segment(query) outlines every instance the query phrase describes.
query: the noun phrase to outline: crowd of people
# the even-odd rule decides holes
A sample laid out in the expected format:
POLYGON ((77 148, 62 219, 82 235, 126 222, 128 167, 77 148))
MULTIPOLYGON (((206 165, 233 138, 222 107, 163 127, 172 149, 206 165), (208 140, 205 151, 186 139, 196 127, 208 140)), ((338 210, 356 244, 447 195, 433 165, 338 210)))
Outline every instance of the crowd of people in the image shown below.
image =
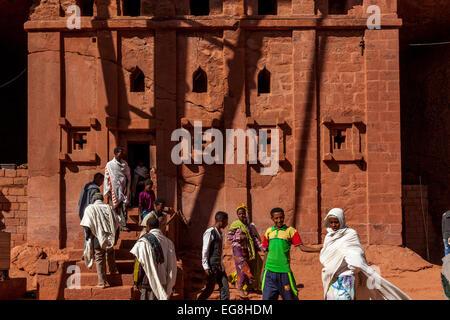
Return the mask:
MULTIPOLYGON (((206 286, 197 298, 206 301, 211 295, 217 283, 219 287, 221 300, 228 300, 230 296, 229 283, 234 284, 242 298, 247 298, 250 292, 262 293, 262 300, 275 300, 280 297, 285 300, 298 300, 298 293, 296 281, 290 265, 290 246, 298 247, 300 251, 309 253, 320 252, 320 261, 322 265, 323 299, 328 300, 381 299, 392 300, 410 300, 409 296, 376 273, 368 264, 357 232, 346 225, 344 210, 336 208, 329 211, 323 222, 327 232, 323 245, 309 246, 303 244, 299 232, 294 228, 285 224, 285 214, 282 208, 274 208, 269 212, 273 223, 261 237, 251 219, 247 206, 243 204, 235 209, 236 219, 228 226, 229 215, 221 210, 215 214, 215 223, 204 232, 201 263, 206 275, 206 286), (223 261, 223 243, 225 239, 231 243, 235 266, 235 271, 227 276, 223 261)), ((84 186, 79 202, 79 215, 85 231, 85 242, 83 258, 89 268, 95 261, 98 278, 98 287, 104 288, 110 285, 106 282, 106 263, 111 273, 117 273, 113 248, 121 231, 130 231, 127 227, 127 207, 135 196, 138 200, 139 210, 139 224, 143 229, 131 252, 135 257, 134 286, 141 292, 141 300, 168 300, 173 292, 177 276, 177 262, 174 244, 166 235, 166 227, 177 214, 172 208, 167 208, 164 200, 156 197, 148 172, 140 162, 132 185, 130 169, 124 158, 124 148, 118 146, 114 151, 114 158, 107 163, 104 175, 100 173, 95 174, 93 181, 84 186), (139 185, 144 188, 136 194, 139 185), (103 194, 99 189, 103 183, 103 194)), ((443 273, 444 290, 448 290, 448 276, 443 273)))

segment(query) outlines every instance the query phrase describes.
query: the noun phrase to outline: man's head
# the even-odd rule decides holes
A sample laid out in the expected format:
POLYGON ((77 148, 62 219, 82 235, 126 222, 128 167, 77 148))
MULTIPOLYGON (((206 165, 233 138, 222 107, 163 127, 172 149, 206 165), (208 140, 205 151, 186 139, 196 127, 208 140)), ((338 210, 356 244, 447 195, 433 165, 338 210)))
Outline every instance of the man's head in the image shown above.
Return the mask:
POLYGON ((101 173, 96 173, 94 176, 93 181, 97 186, 101 186, 103 184, 104 180, 104 175, 101 173))
POLYGON ((228 214, 222 211, 218 211, 215 215, 215 218, 216 226, 221 229, 225 228, 228 224, 228 214))
POLYGON ((152 180, 146 180, 145 183, 145 189, 148 193, 152 188, 153 186, 153 184, 152 180))
POLYGON ((281 228, 284 224, 284 217, 285 219, 284 211, 282 208, 276 207, 278 208, 273 208, 270 213, 272 221, 273 221, 276 228, 281 228))
POLYGON ((98 200, 104 201, 103 200, 103 195, 100 193, 95 193, 92 197, 92 201, 94 202, 98 200))
POLYGON ((153 214, 148 218, 146 228, 147 232, 153 229, 159 228, 159 219, 155 216, 153 214))
POLYGON ((144 165, 144 162, 141 160, 138 161, 138 166, 141 167, 145 166, 144 165))
POLYGON ((120 161, 121 160, 122 160, 124 155, 125 149, 123 147, 119 146, 114 149, 114 155, 116 159, 120 161))
POLYGON ((155 211, 160 212, 158 211, 162 211, 164 207, 166 202, 165 201, 165 200, 161 198, 157 198, 155 201, 155 211))

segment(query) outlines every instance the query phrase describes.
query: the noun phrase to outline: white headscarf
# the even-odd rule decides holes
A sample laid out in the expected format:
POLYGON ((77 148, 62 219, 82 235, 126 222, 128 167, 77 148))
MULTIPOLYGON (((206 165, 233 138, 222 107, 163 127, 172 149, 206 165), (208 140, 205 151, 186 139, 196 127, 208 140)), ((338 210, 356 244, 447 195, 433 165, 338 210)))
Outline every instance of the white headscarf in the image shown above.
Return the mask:
POLYGON ((328 232, 327 236, 335 238, 338 238, 343 235, 343 234, 348 227, 346 225, 345 217, 343 209, 337 208, 332 208, 328 213, 324 220, 324 226, 328 232), (333 217, 339 220, 340 225, 338 230, 334 231, 329 225, 329 219, 333 217))

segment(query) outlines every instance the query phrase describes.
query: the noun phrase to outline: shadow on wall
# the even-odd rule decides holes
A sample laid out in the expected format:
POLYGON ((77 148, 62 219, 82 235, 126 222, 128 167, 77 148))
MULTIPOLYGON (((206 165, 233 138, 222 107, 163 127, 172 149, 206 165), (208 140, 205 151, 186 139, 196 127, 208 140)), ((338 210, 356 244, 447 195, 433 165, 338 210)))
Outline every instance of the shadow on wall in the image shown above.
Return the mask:
POLYGON ((5 196, 2 191, 1 189, 0 191, 0 230, 2 230, 6 229, 5 218, 3 214, 3 212, 9 212, 11 208, 11 204, 10 202, 5 196))

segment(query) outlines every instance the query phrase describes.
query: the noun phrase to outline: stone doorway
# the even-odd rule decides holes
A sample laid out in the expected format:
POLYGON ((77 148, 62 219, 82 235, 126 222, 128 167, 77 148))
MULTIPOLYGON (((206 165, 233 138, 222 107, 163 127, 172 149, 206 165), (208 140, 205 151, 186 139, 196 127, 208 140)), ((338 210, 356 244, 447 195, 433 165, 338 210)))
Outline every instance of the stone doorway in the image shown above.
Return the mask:
POLYGON ((127 148, 128 150, 127 155, 128 159, 128 163, 130 167, 131 172, 132 182, 131 194, 132 198, 131 205, 134 206, 138 206, 138 198, 139 194, 144 188, 145 179, 135 174, 135 170, 141 161, 148 170, 150 176, 151 163, 150 158, 150 143, 136 142, 129 142, 127 148))

